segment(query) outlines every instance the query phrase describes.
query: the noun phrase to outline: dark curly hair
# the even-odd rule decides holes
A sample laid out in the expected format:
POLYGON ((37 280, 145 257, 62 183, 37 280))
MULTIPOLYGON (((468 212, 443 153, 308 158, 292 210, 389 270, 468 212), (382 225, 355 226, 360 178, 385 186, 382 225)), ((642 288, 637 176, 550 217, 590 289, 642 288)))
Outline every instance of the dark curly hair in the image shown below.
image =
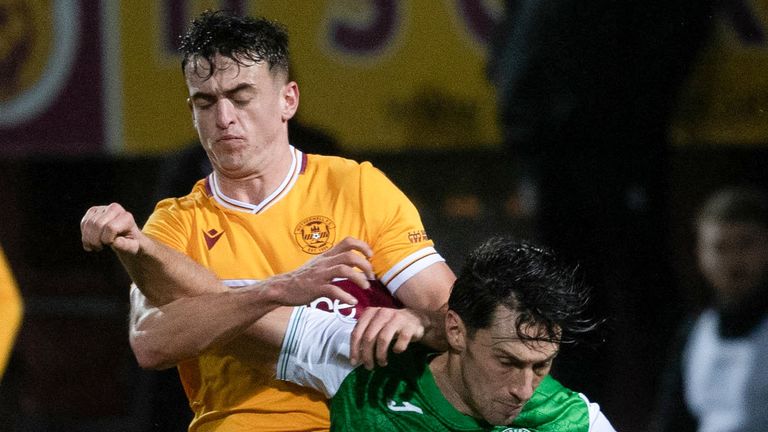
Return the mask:
POLYGON ((182 55, 181 67, 184 74, 188 62, 193 61, 194 72, 199 74, 196 59, 204 59, 209 67, 204 77, 208 80, 215 72, 214 58, 217 54, 231 59, 241 66, 246 66, 266 61, 270 71, 282 71, 288 77, 289 67, 288 34, 283 24, 260 17, 256 18, 239 16, 226 11, 206 11, 193 20, 189 29, 181 38, 179 50, 182 55))
POLYGON ((594 329, 598 323, 583 316, 590 296, 588 287, 577 277, 577 268, 565 265, 551 251, 523 242, 518 242, 508 238, 495 237, 485 242, 470 254, 455 283, 449 298, 449 308, 460 315, 471 338, 477 330, 488 328, 492 325, 496 308, 501 305, 517 313, 516 336, 525 341, 543 340, 561 343, 574 343, 580 340, 580 336, 594 329), (530 325, 541 326, 545 334, 531 336, 523 332, 522 328, 530 325))

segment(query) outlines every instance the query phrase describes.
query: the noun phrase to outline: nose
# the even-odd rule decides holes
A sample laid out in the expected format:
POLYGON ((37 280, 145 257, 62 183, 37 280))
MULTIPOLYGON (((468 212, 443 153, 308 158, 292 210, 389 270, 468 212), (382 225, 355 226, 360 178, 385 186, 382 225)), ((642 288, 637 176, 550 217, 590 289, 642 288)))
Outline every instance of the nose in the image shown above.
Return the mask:
POLYGON ((231 101, 224 98, 217 101, 216 106, 216 123, 218 128, 225 129, 235 122, 235 116, 234 107, 231 101))
POLYGON ((535 375, 532 369, 521 369, 512 379, 512 381, 509 386, 509 393, 517 399, 521 403, 526 403, 533 395, 535 388, 535 375))

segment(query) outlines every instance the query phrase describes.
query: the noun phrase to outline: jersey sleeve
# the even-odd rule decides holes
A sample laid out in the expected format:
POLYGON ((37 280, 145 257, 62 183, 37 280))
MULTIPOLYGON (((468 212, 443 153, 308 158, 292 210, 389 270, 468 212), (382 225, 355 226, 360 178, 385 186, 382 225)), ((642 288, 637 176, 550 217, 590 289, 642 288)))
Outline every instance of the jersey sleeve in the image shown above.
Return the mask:
POLYGON ((0 360, 0 375, 1 377, 9 359, 13 344, 21 322, 23 307, 21 298, 14 278, 1 248, 0 249, 0 318, 0 360))
POLYGON ((184 216, 180 210, 179 200, 174 198, 171 198, 160 201, 157 205, 154 211, 149 217, 142 230, 146 235, 182 253, 186 253, 186 251, 191 234, 190 223, 185 220, 184 216))
POLYGON ((444 260, 435 249, 433 242, 424 227, 417 209, 404 193, 393 184, 384 174, 369 163, 361 163, 361 199, 363 216, 366 223, 367 234, 374 252, 372 263, 378 277, 393 295, 401 285, 411 277, 430 265, 444 260))
POLYGON ((294 308, 287 326, 276 367, 276 378, 320 391, 328 398, 333 397, 349 373, 354 369, 349 360, 350 347, 349 342, 355 321, 340 314, 318 310, 310 307, 300 306, 294 308))
POLYGON ((584 394, 578 394, 586 404, 588 409, 589 417, 589 432, 616 432, 612 425, 603 413, 602 413, 598 404, 590 402, 584 394))

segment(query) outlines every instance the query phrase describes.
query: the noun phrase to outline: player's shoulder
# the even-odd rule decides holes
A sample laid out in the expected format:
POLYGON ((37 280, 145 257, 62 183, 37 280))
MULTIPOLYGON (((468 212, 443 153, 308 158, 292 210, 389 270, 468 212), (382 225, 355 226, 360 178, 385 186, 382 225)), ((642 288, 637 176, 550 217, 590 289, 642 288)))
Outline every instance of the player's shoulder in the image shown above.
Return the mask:
POLYGON ((537 388, 537 393, 543 397, 543 399, 547 399, 558 393, 568 394, 569 395, 576 392, 574 392, 563 385, 557 380, 550 375, 546 375, 542 380, 540 384, 537 388))
POLYGON ((208 178, 204 178, 196 182, 189 194, 179 197, 171 197, 163 199, 156 204, 155 212, 161 211, 172 212, 186 212, 204 205, 210 195, 210 191, 208 187, 208 178))
POLYGON ((361 162, 353 159, 338 156, 334 156, 313 154, 307 154, 307 162, 306 171, 317 173, 323 175, 344 178, 368 175, 372 172, 378 172, 379 170, 375 168, 371 162, 365 161, 361 162))
POLYGON ((536 389, 532 398, 528 401, 520 414, 514 421, 515 426, 528 428, 536 430, 559 430, 563 428, 567 430, 588 430, 590 418, 589 404, 581 394, 564 386, 548 374, 536 389))

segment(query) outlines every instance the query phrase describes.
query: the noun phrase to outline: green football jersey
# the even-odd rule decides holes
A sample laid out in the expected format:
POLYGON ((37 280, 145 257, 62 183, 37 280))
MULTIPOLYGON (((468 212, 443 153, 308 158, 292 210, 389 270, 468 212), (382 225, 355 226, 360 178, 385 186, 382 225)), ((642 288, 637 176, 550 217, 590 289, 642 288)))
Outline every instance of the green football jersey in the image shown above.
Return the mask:
POLYGON ((371 371, 359 366, 347 376, 330 402, 331 431, 474 431, 541 432, 548 431, 588 432, 590 417, 587 403, 579 394, 564 387, 554 379, 548 376, 544 378, 531 399, 511 425, 503 426, 494 426, 459 412, 445 398, 439 389, 428 366, 429 352, 414 346, 402 354, 390 354, 389 364, 385 367, 378 367, 371 371))

